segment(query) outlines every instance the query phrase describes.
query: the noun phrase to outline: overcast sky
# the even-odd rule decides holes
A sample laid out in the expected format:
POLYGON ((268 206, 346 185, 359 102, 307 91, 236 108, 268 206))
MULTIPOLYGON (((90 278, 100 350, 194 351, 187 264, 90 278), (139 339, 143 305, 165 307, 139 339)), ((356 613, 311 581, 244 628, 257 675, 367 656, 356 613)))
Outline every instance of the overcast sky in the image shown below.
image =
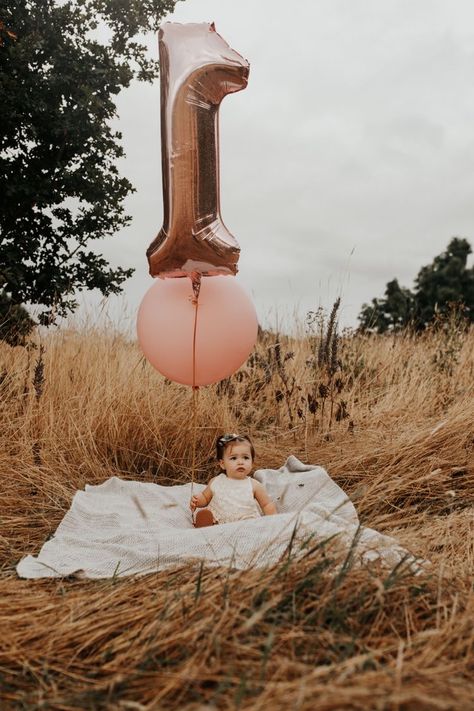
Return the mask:
MULTIPOLYGON (((468 0, 299 0, 293 3, 280 0, 185 0, 167 20, 182 22, 215 22, 218 33, 251 63, 248 88, 223 99, 220 111, 221 207, 223 220, 242 246, 238 278, 251 294, 261 321, 274 326, 277 312, 282 319, 321 305, 329 308, 338 294, 342 296, 342 325, 356 325, 361 304, 383 294, 386 282, 396 276, 403 285, 411 287, 419 268, 443 250, 452 236, 461 235, 474 244, 474 5, 468 0)), ((141 299, 151 284, 145 250, 162 225, 162 204, 159 117, 159 79, 152 85, 136 84, 119 95, 117 127, 122 131, 126 155, 120 167, 138 191, 126 201, 133 224, 101 247, 111 264, 136 267, 135 276, 126 284, 124 296, 109 301, 108 310, 112 320, 133 323, 141 299)), ((91 293, 83 299, 93 319, 100 309, 99 298, 91 293)), ((148 37, 150 52, 158 57, 157 39, 148 37)))

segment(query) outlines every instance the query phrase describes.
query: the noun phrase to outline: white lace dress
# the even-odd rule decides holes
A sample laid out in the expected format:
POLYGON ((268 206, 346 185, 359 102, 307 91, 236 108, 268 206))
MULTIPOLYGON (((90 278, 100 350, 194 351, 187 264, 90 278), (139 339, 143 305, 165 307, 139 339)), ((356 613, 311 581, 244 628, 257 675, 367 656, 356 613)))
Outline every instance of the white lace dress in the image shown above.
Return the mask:
POLYGON ((248 519, 253 519, 261 516, 261 510, 254 496, 252 483, 252 479, 249 476, 242 480, 229 478, 225 473, 221 473, 211 482, 210 486, 213 496, 207 508, 212 512, 215 520, 219 523, 228 523, 248 519))

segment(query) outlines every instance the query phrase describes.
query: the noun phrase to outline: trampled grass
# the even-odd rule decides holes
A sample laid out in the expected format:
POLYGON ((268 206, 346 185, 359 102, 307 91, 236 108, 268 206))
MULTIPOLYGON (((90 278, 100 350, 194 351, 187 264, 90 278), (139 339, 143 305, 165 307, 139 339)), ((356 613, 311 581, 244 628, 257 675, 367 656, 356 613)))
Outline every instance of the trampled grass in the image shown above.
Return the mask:
POLYGON ((297 339, 264 332, 250 361, 228 381, 199 391, 196 479, 204 482, 214 470, 212 444, 221 431, 245 431, 255 439, 258 466, 279 467, 291 452, 304 461, 323 465, 354 501, 363 523, 398 538, 412 552, 433 562, 429 572, 417 577, 404 570, 348 568, 336 576, 337 553, 319 546, 300 561, 290 556, 270 569, 241 572, 203 569, 195 565, 142 577, 92 581, 72 579, 19 580, 14 567, 25 554, 36 554, 64 516, 75 491, 113 476, 170 484, 190 480, 192 456, 191 390, 165 381, 143 360, 136 346, 115 333, 60 331, 42 337, 42 348, 14 349, 0 343, 0 621, 0 708, 5 709, 289 709, 370 709, 474 709, 474 391, 474 334, 451 322, 416 338, 409 334, 387 337, 348 335, 336 339, 315 318, 310 335, 297 339))

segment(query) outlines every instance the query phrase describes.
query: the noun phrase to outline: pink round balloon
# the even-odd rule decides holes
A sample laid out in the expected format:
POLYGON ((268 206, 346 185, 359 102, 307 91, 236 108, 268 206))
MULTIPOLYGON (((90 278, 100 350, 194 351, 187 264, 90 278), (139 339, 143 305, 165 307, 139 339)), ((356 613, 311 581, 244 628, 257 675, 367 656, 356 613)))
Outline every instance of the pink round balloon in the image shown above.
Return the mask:
MULTIPOLYGON (((226 276, 202 277, 198 306, 196 336, 195 385, 200 386, 211 384, 228 377, 244 363, 255 344, 258 326, 256 314, 252 301, 234 277, 226 276)), ((187 278, 157 279, 145 295, 139 309, 137 323, 138 338, 142 351, 153 367, 169 379, 187 385, 193 385, 193 341, 195 310, 191 280, 187 278)))

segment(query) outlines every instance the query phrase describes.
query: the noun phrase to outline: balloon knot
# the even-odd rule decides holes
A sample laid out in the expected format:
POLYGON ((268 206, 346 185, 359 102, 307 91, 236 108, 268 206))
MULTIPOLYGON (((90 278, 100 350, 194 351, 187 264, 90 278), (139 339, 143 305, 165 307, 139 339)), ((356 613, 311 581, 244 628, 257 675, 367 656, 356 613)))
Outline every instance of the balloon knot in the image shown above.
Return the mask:
POLYGON ((199 296, 201 285, 201 274, 196 272, 195 272, 191 274, 190 278, 191 278, 193 294, 194 294, 193 304, 197 303, 199 296))

